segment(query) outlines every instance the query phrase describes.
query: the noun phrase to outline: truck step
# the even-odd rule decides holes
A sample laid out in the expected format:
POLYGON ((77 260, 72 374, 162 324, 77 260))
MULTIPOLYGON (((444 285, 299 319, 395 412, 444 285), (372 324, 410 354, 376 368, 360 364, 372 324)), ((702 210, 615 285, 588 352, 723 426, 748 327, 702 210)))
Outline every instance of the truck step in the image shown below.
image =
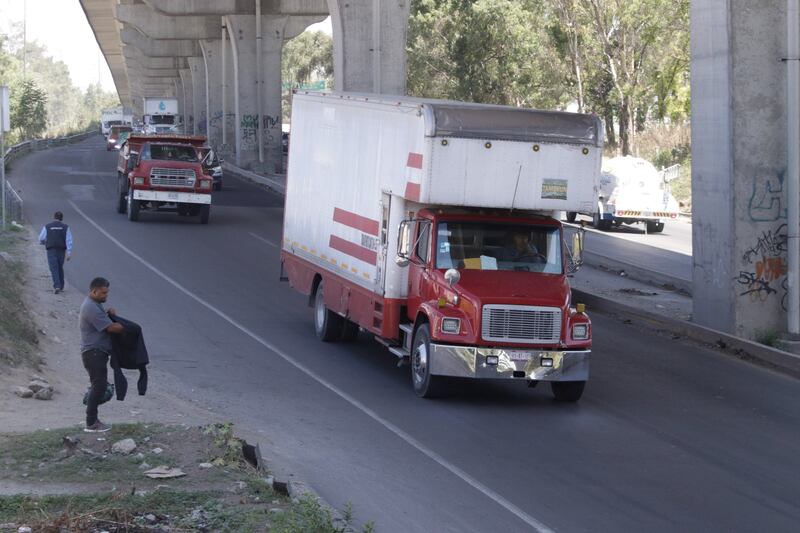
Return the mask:
POLYGON ((405 324, 400 324, 399 328, 408 336, 410 336, 413 332, 413 324, 407 323, 405 324))
POLYGON ((394 354, 400 358, 405 358, 410 356, 410 355, 409 351, 399 346, 389 346, 388 348, 390 352, 394 354))

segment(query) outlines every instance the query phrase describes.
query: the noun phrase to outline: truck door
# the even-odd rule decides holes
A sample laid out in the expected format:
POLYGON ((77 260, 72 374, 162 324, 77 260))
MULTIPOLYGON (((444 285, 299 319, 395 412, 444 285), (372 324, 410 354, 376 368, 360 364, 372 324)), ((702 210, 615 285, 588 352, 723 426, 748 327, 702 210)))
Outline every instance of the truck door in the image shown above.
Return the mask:
POLYGON ((389 238, 388 230, 389 226, 389 219, 391 211, 391 194, 383 191, 381 201, 380 241, 380 249, 379 249, 375 283, 375 291, 376 293, 385 295, 385 269, 387 266, 388 242, 389 238))
POLYGON ((427 220, 420 220, 417 224, 413 251, 409 267, 409 283, 407 315, 410 320, 415 320, 419 307, 426 298, 427 287, 429 286, 430 270, 429 266, 431 242, 431 231, 432 223, 427 220))

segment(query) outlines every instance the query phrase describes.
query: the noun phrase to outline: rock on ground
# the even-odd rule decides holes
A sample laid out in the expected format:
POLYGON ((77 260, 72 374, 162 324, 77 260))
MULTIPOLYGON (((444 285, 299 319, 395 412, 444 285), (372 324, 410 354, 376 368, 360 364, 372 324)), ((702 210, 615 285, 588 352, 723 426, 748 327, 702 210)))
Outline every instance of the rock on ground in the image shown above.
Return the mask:
POLYGON ((112 453, 127 455, 134 451, 137 446, 134 440, 130 438, 124 439, 114 443, 111 449, 112 453))
POLYGON ((53 388, 43 388, 36 392, 33 396, 35 399, 42 400, 52 400, 53 396, 53 388))
POLYGON ((34 380, 29 383, 28 388, 35 393, 39 391, 44 389, 48 389, 52 390, 54 388, 50 384, 45 381, 41 380, 34 380))
POLYGON ((13 389, 13 393, 22 398, 30 398, 34 395, 33 391, 26 387, 16 387, 13 389))

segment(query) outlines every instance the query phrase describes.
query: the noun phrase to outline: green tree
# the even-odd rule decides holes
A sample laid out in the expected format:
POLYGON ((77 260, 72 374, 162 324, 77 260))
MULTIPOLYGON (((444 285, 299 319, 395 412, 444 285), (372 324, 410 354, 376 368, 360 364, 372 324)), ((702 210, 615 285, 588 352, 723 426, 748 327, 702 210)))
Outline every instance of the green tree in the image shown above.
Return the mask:
POLYGON ((333 41, 331 36, 323 32, 305 32, 283 44, 281 73, 283 89, 282 96, 283 122, 290 122, 291 108, 291 96, 292 90, 309 84, 321 82, 325 88, 333 88, 333 41))
POLYGON ((33 138, 42 134, 47 126, 47 94, 39 88, 33 79, 25 79, 11 93, 10 103, 11 111, 10 115, 11 127, 18 130, 24 138, 33 138))
POLYGON ((565 64, 553 60, 557 54, 546 32, 551 14, 543 8, 545 2, 537 0, 412 0, 408 44, 408 93, 419 96, 445 98, 477 102, 548 108, 563 105, 566 93, 563 83, 553 83, 553 79, 564 79, 565 64))

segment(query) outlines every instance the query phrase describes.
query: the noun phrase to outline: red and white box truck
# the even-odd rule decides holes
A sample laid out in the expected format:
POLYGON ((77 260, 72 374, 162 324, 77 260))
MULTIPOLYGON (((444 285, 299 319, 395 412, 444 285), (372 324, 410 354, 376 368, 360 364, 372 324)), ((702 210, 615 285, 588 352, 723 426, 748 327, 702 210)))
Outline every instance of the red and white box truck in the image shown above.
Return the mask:
POLYGON ((362 328, 410 365, 413 388, 422 398, 435 395, 445 377, 549 382, 557 400, 578 401, 589 375, 592 329, 583 305, 572 303, 568 274, 577 268, 581 239, 570 250, 556 211, 593 211, 596 200, 603 145, 601 120, 588 115, 381 95, 297 92, 293 98, 292 141, 288 169, 281 261, 290 285, 310 298, 317 337, 324 341, 353 340, 362 328))

